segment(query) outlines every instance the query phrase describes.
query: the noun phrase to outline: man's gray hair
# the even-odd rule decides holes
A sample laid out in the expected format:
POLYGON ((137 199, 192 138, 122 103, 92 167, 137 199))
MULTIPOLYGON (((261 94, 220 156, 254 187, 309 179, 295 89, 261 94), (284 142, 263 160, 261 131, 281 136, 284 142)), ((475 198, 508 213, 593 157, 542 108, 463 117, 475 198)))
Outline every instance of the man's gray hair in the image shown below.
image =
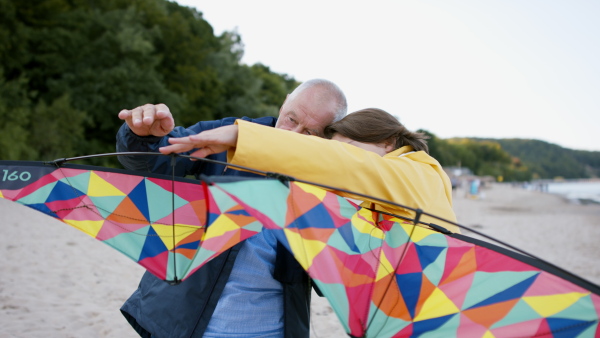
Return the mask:
POLYGON ((334 83, 328 80, 322 79, 311 79, 300 84, 289 96, 294 96, 298 93, 308 88, 317 87, 315 86, 321 87, 325 89, 327 94, 332 96, 336 103, 336 110, 334 113, 334 118, 333 122, 336 122, 342 119, 347 113, 347 101, 345 96, 342 90, 334 83))

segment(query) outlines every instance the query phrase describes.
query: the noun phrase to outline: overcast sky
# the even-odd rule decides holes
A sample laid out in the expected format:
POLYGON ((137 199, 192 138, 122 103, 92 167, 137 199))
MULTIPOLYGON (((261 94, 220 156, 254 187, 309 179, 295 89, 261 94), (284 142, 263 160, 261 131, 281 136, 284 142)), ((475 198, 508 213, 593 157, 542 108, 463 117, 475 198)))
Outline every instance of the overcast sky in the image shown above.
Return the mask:
POLYGON ((197 0, 177 0, 179 4, 197 8, 218 34, 237 29, 245 46, 243 62, 250 65, 259 62, 270 67, 273 72, 289 74, 300 81, 316 78, 326 78, 338 84, 347 95, 350 111, 371 107, 381 108, 399 117, 400 121, 411 130, 425 129, 442 138, 457 137, 526 138, 543 140, 573 149, 600 150, 600 0, 375 0, 368 1, 314 0, 293 1, 241 0, 201 1, 197 0))

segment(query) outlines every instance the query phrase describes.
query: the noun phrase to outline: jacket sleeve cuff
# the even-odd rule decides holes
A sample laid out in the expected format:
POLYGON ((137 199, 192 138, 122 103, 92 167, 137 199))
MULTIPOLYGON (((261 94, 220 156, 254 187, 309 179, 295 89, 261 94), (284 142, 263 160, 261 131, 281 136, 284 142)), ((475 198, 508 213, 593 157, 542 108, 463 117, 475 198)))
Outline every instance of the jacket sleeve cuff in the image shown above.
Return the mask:
POLYGON ((157 143, 163 138, 161 137, 151 135, 147 136, 140 136, 134 133, 129 127, 126 123, 125 123, 123 127, 123 132, 127 134, 128 137, 132 139, 140 142, 149 143, 157 143))
MULTIPOLYGON (((250 122, 241 119, 237 119, 234 124, 238 126, 238 134, 237 143, 241 142, 240 141, 244 126, 245 125, 250 122)), ((230 148, 227 152, 227 162, 231 163, 233 160, 236 153, 237 145, 236 147, 230 148)))

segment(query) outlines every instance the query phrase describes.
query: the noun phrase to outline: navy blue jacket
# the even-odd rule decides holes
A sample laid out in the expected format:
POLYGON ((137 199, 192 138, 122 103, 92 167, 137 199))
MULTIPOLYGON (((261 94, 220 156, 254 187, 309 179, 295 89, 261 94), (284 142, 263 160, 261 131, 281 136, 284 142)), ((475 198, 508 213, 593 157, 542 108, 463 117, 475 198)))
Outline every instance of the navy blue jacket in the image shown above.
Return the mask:
MULTIPOLYGON (((136 331, 143 337, 202 337, 231 272, 242 243, 240 243, 209 262, 180 284, 170 285, 146 271, 137 289, 124 304, 121 309, 122 313, 136 331)), ((284 300, 284 323, 285 337, 296 338, 309 338, 310 292, 310 280, 302 268, 287 250, 279 243, 277 250, 274 278, 282 283, 284 300)), ((117 134, 117 152, 132 151, 156 152, 160 146, 168 145, 166 137, 139 137, 132 132, 125 123, 117 134)), ((223 165, 198 161, 194 162, 183 158, 178 158, 175 171, 177 176, 196 175, 257 176, 253 173, 228 169, 223 165)), ((170 158, 159 156, 119 156, 119 161, 128 169, 167 174, 172 173, 170 158)), ((189 128, 176 127, 167 137, 182 137, 234 123, 237 118, 226 118, 218 121, 203 121, 189 128)), ((264 125, 274 126, 277 119, 270 117, 252 119, 244 117, 243 119, 264 125)), ((226 152, 208 156, 212 159, 226 162, 226 152)))

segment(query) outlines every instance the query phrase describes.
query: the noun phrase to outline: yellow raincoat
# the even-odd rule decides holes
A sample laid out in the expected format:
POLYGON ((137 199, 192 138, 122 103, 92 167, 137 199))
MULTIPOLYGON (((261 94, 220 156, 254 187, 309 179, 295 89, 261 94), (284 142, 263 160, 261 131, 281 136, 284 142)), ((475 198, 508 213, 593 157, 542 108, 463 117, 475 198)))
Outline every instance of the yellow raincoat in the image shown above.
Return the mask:
MULTIPOLYGON (((344 143, 267 127, 241 120, 236 120, 239 129, 237 147, 228 151, 228 161, 233 164, 254 168, 259 170, 279 173, 300 179, 372 196, 414 208, 419 208, 426 212, 456 223, 456 217, 452 208, 452 194, 450 181, 438 161, 423 151, 414 152, 411 146, 404 146, 389 153, 382 157, 375 153, 344 143)), ((365 201, 360 205, 412 218, 416 215, 413 211, 346 193, 335 191, 338 195, 365 201)), ((423 215, 421 220, 442 226, 453 232, 460 232, 456 226, 423 215)))

